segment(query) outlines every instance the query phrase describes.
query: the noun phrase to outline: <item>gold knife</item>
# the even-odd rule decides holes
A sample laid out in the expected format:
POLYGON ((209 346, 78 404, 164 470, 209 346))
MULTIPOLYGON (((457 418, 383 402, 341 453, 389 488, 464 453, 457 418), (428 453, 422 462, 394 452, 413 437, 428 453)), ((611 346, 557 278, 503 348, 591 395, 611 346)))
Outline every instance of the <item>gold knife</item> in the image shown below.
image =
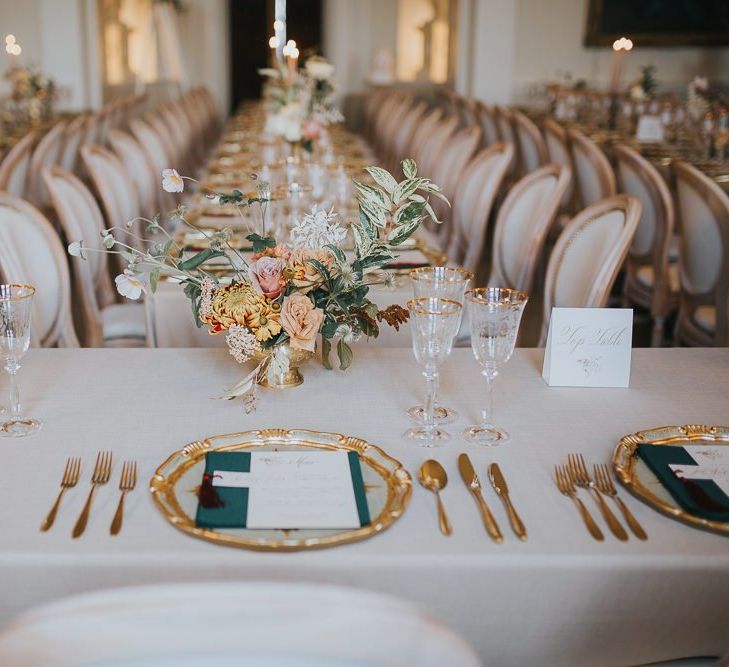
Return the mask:
POLYGON ((481 494, 481 483, 469 458, 466 453, 460 453, 458 460, 459 471, 464 482, 476 501, 481 512, 485 527, 488 533, 495 542, 500 543, 503 541, 503 536, 496 521, 495 520, 481 494))
POLYGON ((508 486, 497 463, 492 463, 489 467, 489 478, 494 489, 501 499, 505 508, 512 528, 517 537, 523 541, 527 540, 527 532, 525 527, 514 507, 510 499, 509 494, 508 486))

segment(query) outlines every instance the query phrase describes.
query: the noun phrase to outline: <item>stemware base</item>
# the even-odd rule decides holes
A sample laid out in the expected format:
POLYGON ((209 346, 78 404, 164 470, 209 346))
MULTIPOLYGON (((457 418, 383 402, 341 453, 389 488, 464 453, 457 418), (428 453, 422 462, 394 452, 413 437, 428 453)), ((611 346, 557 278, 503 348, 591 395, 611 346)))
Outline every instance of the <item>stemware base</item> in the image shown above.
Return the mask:
MULTIPOLYGON (((434 422, 437 424, 448 424, 453 422, 457 419, 458 414, 455 410, 438 405, 434 408, 433 415, 434 422)), ((425 421, 425 410, 424 406, 420 405, 409 408, 407 414, 416 424, 423 425, 425 421)))
POLYGON ((404 437, 415 442, 420 446, 425 447, 435 447, 443 444, 451 438, 450 434, 437 427, 431 430, 427 430, 423 428, 413 428, 409 429, 404 433, 404 437))
POLYGON ((23 437, 31 435, 38 431, 42 426, 42 422, 35 419, 18 417, 0 421, 0 437, 23 437))
POLYGON ((510 438, 509 433, 504 430, 492 425, 476 425, 468 427, 464 430, 463 435, 464 439, 470 443, 486 446, 496 446, 507 442, 510 438))

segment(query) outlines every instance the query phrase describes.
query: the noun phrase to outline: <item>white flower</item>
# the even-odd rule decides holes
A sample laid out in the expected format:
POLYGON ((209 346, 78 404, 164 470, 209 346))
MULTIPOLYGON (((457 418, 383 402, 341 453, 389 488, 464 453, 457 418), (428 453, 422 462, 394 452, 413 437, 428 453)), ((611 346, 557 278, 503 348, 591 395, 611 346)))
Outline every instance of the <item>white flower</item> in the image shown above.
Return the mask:
POLYGON ((184 191, 184 182, 182 178, 176 170, 168 168, 162 171, 162 187, 166 192, 177 193, 184 191))
POLYGON ((129 299, 136 300, 140 298, 143 292, 147 291, 141 279, 129 270, 125 270, 123 274, 119 274, 115 279, 116 288, 119 293, 129 299))
POLYGON ((287 141, 292 142, 297 142, 301 140, 302 136, 302 126, 305 116, 303 105, 295 101, 288 103, 282 107, 274 114, 269 117, 266 122, 265 131, 271 134, 282 137, 287 141))
POLYGON ((81 257, 82 259, 86 259, 84 252, 83 241, 78 241, 76 242, 72 242, 68 247, 68 251, 69 255, 76 257, 81 257))
POLYGON ((226 335, 226 342, 229 348, 230 353, 238 363, 243 363, 249 359, 262 348, 255 335, 244 326, 235 324, 230 327, 226 335))
POLYGON ((294 225, 291 231, 291 240, 295 249, 320 249, 330 244, 339 246, 346 239, 347 231, 334 222, 338 214, 319 208, 315 203, 310 212, 294 225))
POLYGON ((305 66, 306 74, 311 78, 317 80, 329 80, 332 76, 334 72, 334 66, 325 59, 320 57, 311 57, 306 61, 305 66))
POLYGON ((347 344, 355 342, 359 339, 359 335, 355 333, 351 326, 346 324, 340 324, 337 328, 334 335, 335 338, 340 338, 347 344))
POLYGON ((104 245, 106 249, 112 249, 115 243, 115 241, 114 236, 110 233, 105 233, 102 240, 104 245))
POLYGON ((701 77, 697 76, 693 79, 691 84, 695 90, 700 91, 704 91, 708 90, 708 79, 705 77, 701 77))
POLYGON ((644 89, 641 84, 636 84, 630 88, 630 98, 635 101, 641 101, 646 99, 646 94, 644 89))
POLYGON ((218 195, 208 194, 207 196, 206 194, 206 199, 210 201, 213 205, 219 205, 220 203, 220 196, 218 195))

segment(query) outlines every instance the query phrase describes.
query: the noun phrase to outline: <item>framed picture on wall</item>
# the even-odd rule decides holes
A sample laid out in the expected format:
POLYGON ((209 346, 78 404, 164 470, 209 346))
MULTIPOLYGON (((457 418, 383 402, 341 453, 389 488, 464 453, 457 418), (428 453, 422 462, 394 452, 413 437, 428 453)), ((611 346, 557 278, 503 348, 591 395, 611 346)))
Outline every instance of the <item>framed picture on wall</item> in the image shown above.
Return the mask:
POLYGON ((712 46, 729 45, 729 0, 588 0, 589 4, 585 41, 586 46, 598 46, 609 45, 620 36, 627 36, 640 46, 712 46))

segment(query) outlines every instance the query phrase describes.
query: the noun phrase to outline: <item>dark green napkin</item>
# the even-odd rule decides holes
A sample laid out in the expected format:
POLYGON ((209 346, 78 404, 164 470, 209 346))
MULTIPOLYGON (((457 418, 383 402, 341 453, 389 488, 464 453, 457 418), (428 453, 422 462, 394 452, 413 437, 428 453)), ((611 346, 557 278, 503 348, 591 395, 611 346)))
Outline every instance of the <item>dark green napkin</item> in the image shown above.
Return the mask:
POLYGON ((698 465, 687 449, 680 446, 648 445, 638 445, 637 451, 640 457, 648 466, 671 495, 682 508, 693 515, 710 520, 729 522, 729 498, 713 480, 680 480, 669 467, 669 464, 698 465))
MULTIPOLYGON (((214 488, 220 502, 218 507, 205 507, 199 501, 196 516, 196 526, 206 528, 246 528, 249 488, 226 487, 216 486, 214 488)), ((207 452, 205 459, 204 475, 212 476, 216 470, 221 471, 251 472, 251 452, 207 452)), ((356 452, 350 451, 348 457, 356 505, 361 526, 369 525, 371 521, 369 512, 359 456, 356 452)))

